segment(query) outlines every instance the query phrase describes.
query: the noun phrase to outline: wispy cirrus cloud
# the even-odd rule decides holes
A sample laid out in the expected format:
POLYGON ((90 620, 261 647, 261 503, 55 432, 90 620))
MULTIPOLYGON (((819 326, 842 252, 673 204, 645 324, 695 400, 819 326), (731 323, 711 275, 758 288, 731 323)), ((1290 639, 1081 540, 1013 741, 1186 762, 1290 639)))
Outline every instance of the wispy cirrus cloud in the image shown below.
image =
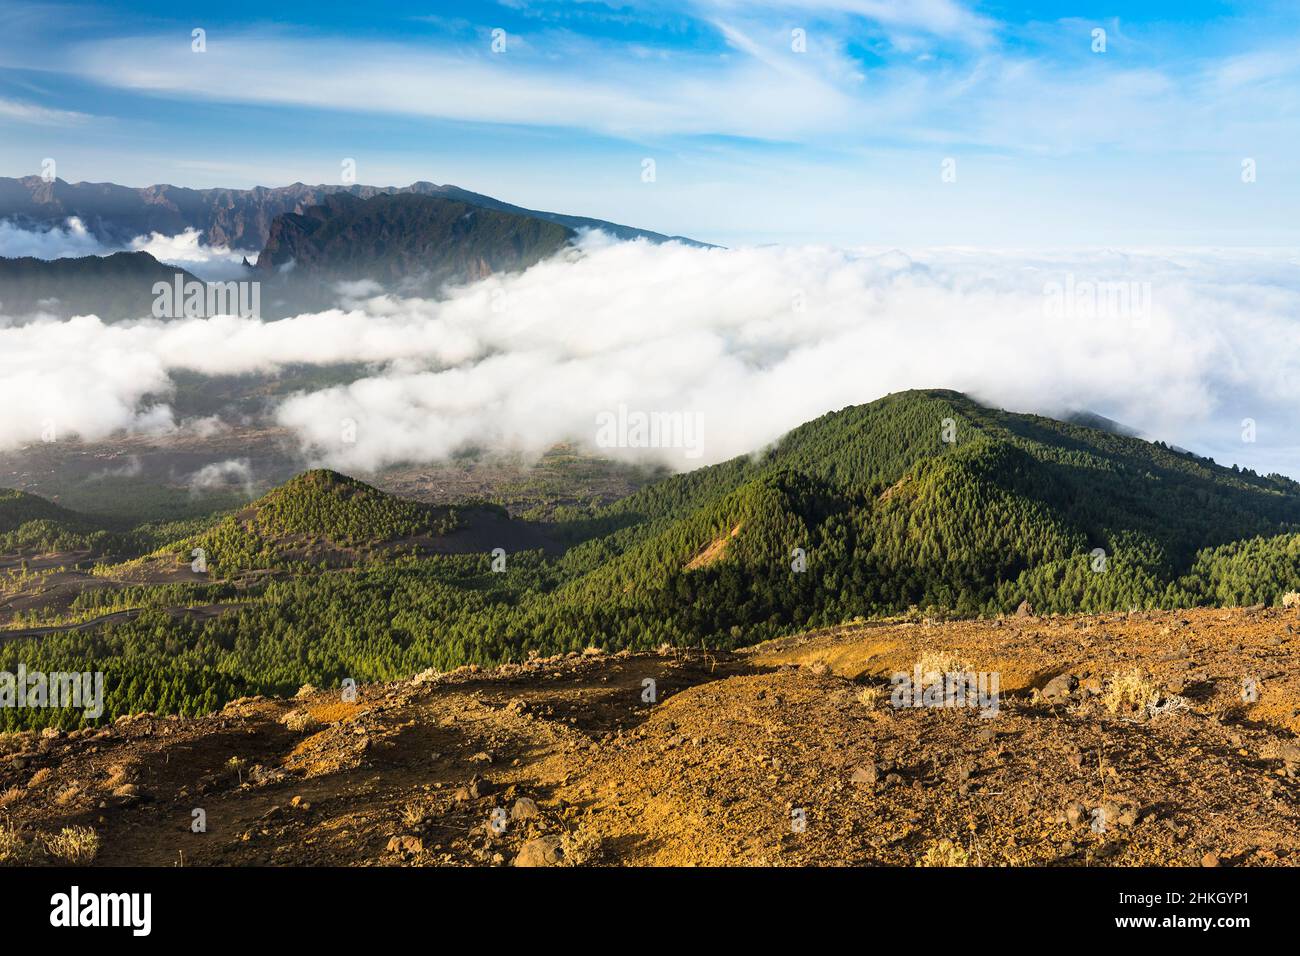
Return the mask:
MULTIPOLYGON (((473 44, 358 41, 270 33, 213 35, 205 54, 194 54, 184 36, 123 36, 81 43, 68 58, 74 70, 95 82, 152 96, 416 117, 452 122, 577 129, 614 137, 738 137, 839 149, 885 144, 927 148, 938 143, 1015 152, 1217 150, 1237 139, 1240 149, 1290 148, 1300 141, 1295 129, 1300 57, 1274 46, 1193 61, 1089 54, 1090 24, 1066 20, 1038 31, 1036 48, 1011 50, 983 44, 937 61, 911 56, 892 56, 868 63, 852 52, 853 30, 824 24, 807 30, 805 51, 792 50, 790 20, 757 17, 751 8, 723 0, 709 0, 701 26, 714 34, 718 49, 643 47, 633 56, 625 46, 560 30, 505 38, 505 53, 492 53, 487 28, 473 44)), ((952 3, 911 6, 853 0, 827 4, 773 2, 781 10, 858 14, 938 30, 966 26, 988 41, 992 24, 952 3)))
POLYGON ((828 16, 845 15, 859 18, 878 25, 887 31, 906 31, 981 45, 989 41, 997 28, 997 21, 974 12, 968 6, 953 0, 694 0, 697 8, 729 16, 743 15, 747 18, 777 14, 799 15, 809 20, 824 21, 828 16))
POLYGON ((854 106, 847 92, 819 62, 789 58, 790 67, 777 74, 752 54, 730 61, 688 51, 665 51, 662 57, 627 58, 623 52, 566 34, 541 40, 506 40, 506 52, 492 54, 488 39, 472 50, 389 42, 346 42, 342 40, 244 34, 212 39, 205 54, 197 54, 174 36, 120 37, 80 45, 71 58, 78 72, 100 84, 158 95, 372 113, 401 114, 476 123, 582 128, 612 135, 720 135, 777 138, 811 134, 843 120, 854 106))
POLYGON ((191 52, 189 20, 119 21, 68 31, 66 17, 30 16, 0 36, 0 94, 54 108, 81 98, 131 131, 131 145, 22 123, 0 148, 0 161, 21 174, 61 139, 60 169, 82 178, 221 186, 333 181, 344 157, 357 157, 368 183, 451 182, 535 208, 554 208, 728 244, 770 240, 927 244, 967 241, 978 224, 993 245, 1033 242, 1159 243, 1181 234, 1191 243, 1294 241, 1295 222, 1283 212, 1300 196, 1300 58, 1294 53, 1300 18, 1280 4, 1230 17, 1190 9, 1175 24, 1157 13, 1062 17, 1056 5, 1031 3, 1017 10, 958 0, 622 0, 618 3, 468 3, 453 16, 384 18, 381 0, 359 32, 356 10, 314 12, 306 23, 259 26, 213 17, 205 54, 191 52), (222 138, 215 143, 197 104, 221 105, 222 138), (940 163, 957 159, 961 177, 939 190, 940 163), (654 189, 639 179, 644 157, 660 164, 654 189), (1248 158, 1260 174, 1247 192, 1238 173, 1248 158), (34 75, 57 101, 27 96, 34 75), (1094 53, 1092 30, 1106 30, 1107 48, 1094 53), (506 30, 504 53, 491 52, 496 29, 506 30), (332 111, 348 118, 337 130, 324 117, 332 111))
POLYGON ((90 121, 93 117, 85 113, 56 109, 18 100, 0 97, 0 117, 6 120, 43 126, 76 126, 90 121))

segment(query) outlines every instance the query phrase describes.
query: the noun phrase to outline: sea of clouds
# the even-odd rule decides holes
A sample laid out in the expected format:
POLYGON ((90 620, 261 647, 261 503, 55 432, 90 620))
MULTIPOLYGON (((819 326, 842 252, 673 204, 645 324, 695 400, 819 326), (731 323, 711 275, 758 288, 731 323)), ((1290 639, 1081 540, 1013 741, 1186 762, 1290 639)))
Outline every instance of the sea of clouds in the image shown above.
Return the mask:
POLYGON ((213 281, 237 278, 243 273, 242 260, 246 255, 251 263, 256 261, 257 254, 202 244, 202 233, 196 229, 188 229, 176 236, 166 236, 156 232, 136 238, 126 245, 104 243, 91 233, 80 219, 72 217, 61 224, 37 229, 27 229, 7 220, 0 220, 0 257, 9 258, 31 257, 48 260, 89 256, 102 256, 122 251, 144 251, 165 264, 180 266, 202 279, 213 281))
POLYGON ((698 415, 702 454, 690 457, 680 449, 603 449, 610 454, 653 457, 685 469, 750 452, 825 412, 912 387, 950 387, 1013 410, 1055 414, 1090 409, 1158 438, 1231 463, 1300 477, 1296 409, 1300 407, 1300 257, 1287 250, 1197 249, 1096 250, 842 249, 815 246, 713 249, 619 241, 588 233, 576 248, 526 271, 449 290, 441 301, 395 297, 369 282, 340 287, 338 309, 271 322, 231 317, 104 324, 94 317, 6 326, 0 317, 0 450, 39 440, 47 427, 95 441, 121 430, 164 434, 178 425, 166 399, 176 370, 211 374, 273 373, 286 365, 363 363, 368 371, 350 384, 290 395, 276 406, 274 420, 295 434, 310 461, 358 473, 401 462, 433 462, 469 446, 539 453, 560 440, 595 447, 598 415, 618 409, 698 415), (1253 441, 1243 441, 1245 419, 1253 421, 1253 441))

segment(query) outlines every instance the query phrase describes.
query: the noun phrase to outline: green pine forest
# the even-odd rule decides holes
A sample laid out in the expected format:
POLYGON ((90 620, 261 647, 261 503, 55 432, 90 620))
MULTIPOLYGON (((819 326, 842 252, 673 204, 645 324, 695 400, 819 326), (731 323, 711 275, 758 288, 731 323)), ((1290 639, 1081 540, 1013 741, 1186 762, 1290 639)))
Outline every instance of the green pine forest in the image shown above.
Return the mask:
MULTIPOLYGON (((544 529, 563 548, 507 553, 504 570, 494 570, 491 542, 468 553, 433 553, 427 545, 467 535, 494 506, 480 502, 440 508, 395 498, 354 479, 323 470, 304 474, 241 510, 207 519, 110 529, 33 496, 0 489, 0 553, 89 550, 102 558, 94 575, 105 582, 129 581, 132 568, 188 565, 196 548, 207 556, 207 578, 196 582, 116 585, 82 591, 69 610, 85 619, 129 607, 135 615, 84 629, 0 640, 0 670, 104 671, 107 719, 142 711, 199 715, 251 694, 291 694, 300 686, 389 680, 470 663, 483 665, 598 647, 647 649, 666 644, 730 648, 811 628, 906 612, 943 616, 989 616, 1013 612, 1026 599, 1038 614, 1279 602, 1300 584, 1300 484, 1277 475, 1262 476, 1111 431, 988 408, 954 391, 905 391, 808 422, 758 454, 664 478, 610 505, 590 507, 544 529), (178 610, 206 606, 222 611, 205 617, 178 610)), ((3 709, 0 729, 77 724, 78 711, 3 709)))

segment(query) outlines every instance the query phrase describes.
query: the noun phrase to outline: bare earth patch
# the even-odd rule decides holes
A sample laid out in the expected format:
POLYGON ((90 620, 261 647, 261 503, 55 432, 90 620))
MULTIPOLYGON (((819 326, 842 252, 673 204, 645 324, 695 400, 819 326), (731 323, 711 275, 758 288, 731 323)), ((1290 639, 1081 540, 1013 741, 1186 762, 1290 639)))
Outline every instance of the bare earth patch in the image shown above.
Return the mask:
POLYGON ((0 738, 0 781, 13 863, 50 862, 48 854, 27 853, 70 827, 89 827, 97 840, 96 864, 305 865, 1181 865, 1268 866, 1300 863, 1300 748, 1295 744, 1300 693, 1295 610, 1198 610, 1181 612, 942 623, 903 621, 855 625, 779 640, 736 655, 701 653, 579 655, 361 687, 356 702, 344 702, 338 689, 309 691, 294 700, 248 699, 201 719, 137 717, 65 735, 13 734, 0 738), (1002 677, 996 717, 968 707, 894 707, 889 677, 923 659, 956 661, 1002 677))

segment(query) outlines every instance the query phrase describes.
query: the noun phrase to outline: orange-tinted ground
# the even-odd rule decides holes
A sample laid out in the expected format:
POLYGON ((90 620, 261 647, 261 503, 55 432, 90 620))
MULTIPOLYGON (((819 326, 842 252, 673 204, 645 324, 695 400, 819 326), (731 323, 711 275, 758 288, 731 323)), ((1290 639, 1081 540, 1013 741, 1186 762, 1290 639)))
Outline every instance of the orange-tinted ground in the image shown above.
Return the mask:
POLYGON ((510 864, 701 865, 1293 865, 1300 862, 1300 691, 1295 610, 1199 610, 1168 613, 944 623, 871 623, 773 642, 742 654, 587 655, 361 687, 354 702, 334 690, 308 691, 296 700, 253 699, 201 719, 139 717, 69 735, 21 734, 0 738, 0 820, 8 825, 11 862, 50 862, 42 838, 72 824, 97 832, 100 863, 162 865, 506 865, 510 864), (997 715, 983 718, 974 707, 893 707, 888 676, 922 659, 947 659, 1001 678, 997 715), (1108 706, 1115 676, 1135 672, 1153 707, 1108 706), (193 832, 194 810, 202 810, 207 832, 193 832))

